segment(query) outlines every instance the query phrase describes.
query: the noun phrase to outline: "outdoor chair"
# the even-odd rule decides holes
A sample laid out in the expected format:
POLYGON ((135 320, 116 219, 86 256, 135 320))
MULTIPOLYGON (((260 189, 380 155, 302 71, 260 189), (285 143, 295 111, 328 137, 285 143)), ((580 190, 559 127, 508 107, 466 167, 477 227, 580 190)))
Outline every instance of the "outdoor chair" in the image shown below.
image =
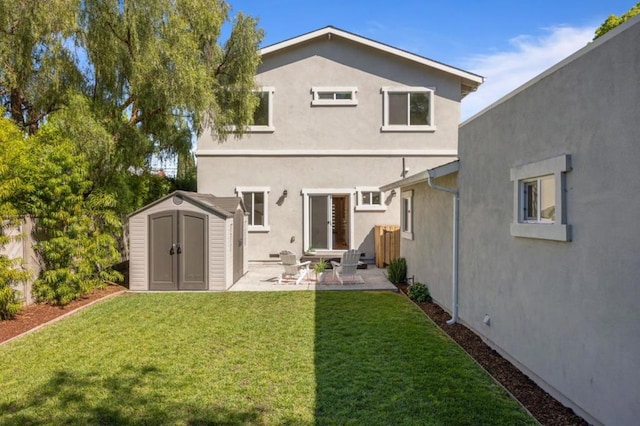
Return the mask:
POLYGON ((309 274, 310 270, 309 267, 312 261, 299 262, 295 253, 288 251, 282 251, 280 254, 281 263, 284 269, 284 270, 277 283, 282 283, 283 279, 295 279, 298 285, 309 274))
POLYGON ((331 261, 334 277, 337 277, 340 284, 344 284, 344 277, 351 277, 353 281, 360 281, 361 277, 357 276, 357 268, 359 264, 360 252, 356 250, 349 250, 344 252, 340 262, 335 261, 331 261))

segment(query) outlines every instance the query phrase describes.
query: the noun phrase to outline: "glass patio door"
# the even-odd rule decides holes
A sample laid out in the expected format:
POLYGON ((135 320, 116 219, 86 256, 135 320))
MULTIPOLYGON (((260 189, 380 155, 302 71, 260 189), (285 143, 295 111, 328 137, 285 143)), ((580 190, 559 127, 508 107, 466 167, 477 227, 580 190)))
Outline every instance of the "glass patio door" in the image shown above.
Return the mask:
POLYGON ((331 225, 330 202, 331 195, 314 195, 309 197, 309 236, 310 248, 322 250, 328 250, 332 249, 330 236, 332 227, 331 225))
POLYGON ((308 224, 309 248, 313 248, 317 250, 348 250, 350 242, 350 229, 352 217, 350 215, 350 194, 315 194, 309 196, 307 224, 308 224))

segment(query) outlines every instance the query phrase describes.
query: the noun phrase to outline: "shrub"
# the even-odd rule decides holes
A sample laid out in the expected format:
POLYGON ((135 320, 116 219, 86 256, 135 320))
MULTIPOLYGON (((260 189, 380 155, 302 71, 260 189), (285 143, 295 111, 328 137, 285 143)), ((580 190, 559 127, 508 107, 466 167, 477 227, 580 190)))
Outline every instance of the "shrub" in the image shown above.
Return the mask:
POLYGON ((407 268, 406 259, 401 257, 393 260, 390 263, 387 267, 387 274, 388 278, 393 284, 397 284, 401 283, 406 282, 407 268))
POLYGON ((430 293, 425 284, 417 282, 410 285, 407 290, 407 294, 409 298, 419 303, 427 302, 432 303, 432 298, 430 295, 430 293))
POLYGON ((319 274, 325 272, 328 267, 328 263, 322 258, 314 264, 312 268, 316 274, 319 274))
POLYGON ((0 285, 0 320, 4 320, 13 318, 20 310, 22 306, 18 299, 18 293, 8 286, 4 285, 0 285))

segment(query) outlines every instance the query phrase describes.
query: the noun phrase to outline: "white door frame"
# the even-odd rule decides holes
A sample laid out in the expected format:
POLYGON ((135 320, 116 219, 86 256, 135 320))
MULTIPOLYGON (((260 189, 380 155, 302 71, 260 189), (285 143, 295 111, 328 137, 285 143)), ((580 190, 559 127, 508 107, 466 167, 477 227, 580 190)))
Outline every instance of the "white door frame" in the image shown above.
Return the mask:
POLYGON ((314 189, 303 188, 301 192, 303 196, 303 248, 305 252, 309 250, 310 234, 310 221, 309 217, 310 209, 310 204, 309 195, 349 195, 349 201, 348 216, 349 218, 349 240, 348 244, 350 249, 354 247, 354 231, 355 225, 354 221, 355 217, 354 213, 355 199, 356 192, 354 188, 312 188, 314 189))

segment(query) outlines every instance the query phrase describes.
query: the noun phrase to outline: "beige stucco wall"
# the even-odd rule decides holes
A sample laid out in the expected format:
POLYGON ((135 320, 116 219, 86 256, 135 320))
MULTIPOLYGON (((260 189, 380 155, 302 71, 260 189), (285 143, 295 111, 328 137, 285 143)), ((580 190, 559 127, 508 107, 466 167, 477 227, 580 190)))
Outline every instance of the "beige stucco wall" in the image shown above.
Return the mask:
MULTIPOLYGON (((356 186, 379 186, 399 177, 402 170, 402 158, 319 157, 315 158, 293 157, 251 157, 247 158, 231 157, 208 157, 199 164, 198 192, 215 194, 219 196, 234 196, 235 186, 267 186, 271 189, 268 200, 269 232, 248 232, 248 260, 274 260, 268 256, 286 249, 301 254, 303 250, 303 188, 326 188, 354 190, 356 186), (286 188, 288 197, 281 197, 286 188)), ((384 196, 387 207, 386 211, 354 211, 354 247, 365 253, 366 259, 374 259, 373 229, 375 225, 399 224, 399 193, 394 196, 387 192, 384 196)), ((450 160, 439 158, 405 160, 412 170, 424 169, 450 160)))
MULTIPOLYGON (((250 232, 248 238, 249 260, 265 260, 285 249, 300 253, 303 249, 303 204, 302 189, 338 188, 355 190, 355 186, 378 186, 401 178, 403 157, 411 173, 451 161, 456 152, 461 84, 460 78, 335 37, 293 47, 264 57, 256 79, 259 85, 274 87, 273 108, 275 132, 247 134, 239 140, 231 138, 222 144, 205 131, 198 141, 198 192, 227 196, 236 195, 235 188, 239 186, 269 187, 269 233, 250 232), (425 86, 435 89, 435 132, 381 132, 383 116, 383 97, 381 88, 385 86, 425 86), (311 106, 313 86, 357 86, 358 106, 311 106), (289 194, 280 205, 276 204, 285 188, 289 194), (255 154, 255 150, 265 150, 270 152, 255 154)), ((375 224, 386 225, 399 223, 399 205, 396 197, 390 199, 386 212, 354 212, 354 247, 366 253, 367 258, 372 259, 374 254, 372 231, 375 224)))
POLYGON ((639 17, 613 33, 591 44, 569 61, 463 125, 460 130, 460 311, 461 319, 524 369, 545 388, 592 422, 619 425, 637 424, 640 413, 640 309, 640 229, 637 218, 640 207, 640 199, 634 195, 640 186, 640 150, 638 126, 640 111, 640 21, 639 17), (513 190, 509 168, 562 155, 571 155, 573 170, 566 174, 566 204, 568 223, 572 227, 573 241, 564 242, 514 237, 509 232, 513 217, 513 190), (490 327, 482 323, 485 313, 491 317, 490 327))
MULTIPOLYGON (((450 312, 452 297, 452 255, 453 209, 453 195, 447 192, 433 189, 429 187, 427 181, 417 184, 402 188, 402 192, 413 191, 413 239, 401 238, 401 256, 407 260, 407 277, 413 277, 415 282, 421 282, 426 284, 434 300, 443 307, 450 312)), ((441 186, 449 188, 456 188, 458 175, 454 174, 433 180, 435 184, 441 186)))

